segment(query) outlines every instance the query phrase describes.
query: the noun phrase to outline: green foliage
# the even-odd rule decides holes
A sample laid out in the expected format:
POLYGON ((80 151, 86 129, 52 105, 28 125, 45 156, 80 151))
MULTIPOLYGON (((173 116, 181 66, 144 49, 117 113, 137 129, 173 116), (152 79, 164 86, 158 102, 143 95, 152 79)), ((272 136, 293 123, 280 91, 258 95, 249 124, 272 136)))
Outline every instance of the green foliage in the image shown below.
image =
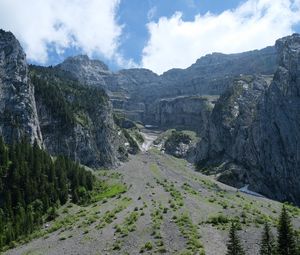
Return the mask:
POLYGON ((271 232, 270 227, 268 223, 265 223, 264 227, 264 231, 263 231, 261 244, 260 249, 260 255, 274 255, 275 253, 275 249, 274 240, 271 232))
POLYGON ((145 248, 145 249, 149 251, 150 250, 152 250, 153 246, 151 242, 149 241, 150 242, 146 242, 144 246, 145 248))
POLYGON ((126 186, 120 183, 108 184, 104 182, 97 181, 94 186, 94 188, 92 192, 91 193, 91 201, 94 202, 100 201, 106 199, 113 197, 115 197, 120 194, 125 193, 127 189, 126 186))
POLYGON ((139 151, 139 147, 136 141, 134 140, 126 129, 123 129, 123 133, 128 142, 130 146, 129 151, 128 149, 129 153, 134 154, 138 153, 139 151))
POLYGON ((209 217, 208 223, 209 223, 216 226, 218 225, 222 225, 226 224, 230 222, 230 219, 226 216, 222 214, 218 214, 220 215, 214 216, 209 217))
POLYGON ((229 234, 229 240, 227 244, 227 251, 226 255, 244 255, 245 253, 241 245, 239 238, 237 234, 237 228, 235 223, 233 221, 232 223, 229 234))
POLYGON ((30 68, 31 80, 35 88, 35 96, 45 107, 48 114, 51 114, 60 130, 64 132, 68 132, 68 128, 74 126, 75 122, 87 127, 90 123, 89 119, 93 116, 97 116, 96 112, 106 105, 108 104, 108 97, 103 89, 93 87, 83 86, 77 81, 70 77, 67 73, 55 68, 48 68, 32 66, 30 68))
POLYGON ((182 234, 187 240, 187 249, 191 252, 193 252, 190 254, 205 254, 203 246, 199 240, 200 239, 200 235, 198 234, 197 227, 193 224, 191 219, 188 214, 185 213, 179 216, 176 220, 176 224, 178 225, 179 229, 182 234))
POLYGON ((283 206, 281 214, 279 218, 278 231, 278 245, 277 249, 278 255, 297 255, 295 239, 295 234, 292 226, 290 217, 285 206, 283 206))
POLYGON ((38 147, 36 143, 32 146, 24 139, 19 143, 8 146, 4 144, 2 138, 0 138, 0 221, 0 250, 4 246, 9 244, 21 236, 27 236, 43 223, 44 219, 53 220, 56 216, 56 207, 67 202, 69 195, 74 203, 87 203, 89 199, 89 194, 93 188, 94 180, 92 173, 87 171, 75 163, 63 157, 58 157, 54 162, 48 153, 38 147))
POLYGON ((190 136, 180 131, 172 131, 171 135, 169 136, 165 142, 164 146, 166 151, 172 153, 173 150, 174 152, 174 148, 178 147, 179 143, 188 144, 190 144, 192 140, 190 136))

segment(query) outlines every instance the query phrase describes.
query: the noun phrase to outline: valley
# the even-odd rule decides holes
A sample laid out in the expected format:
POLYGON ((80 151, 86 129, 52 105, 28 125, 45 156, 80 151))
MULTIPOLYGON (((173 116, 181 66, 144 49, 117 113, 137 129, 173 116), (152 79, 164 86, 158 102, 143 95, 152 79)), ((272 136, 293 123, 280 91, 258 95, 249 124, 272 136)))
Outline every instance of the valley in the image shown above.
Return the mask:
POLYGON ((71 56, 55 66, 28 65, 24 51, 16 37, 11 32, 0 31, 0 251, 8 255, 115 254, 135 254, 226 255, 229 232, 233 226, 247 255, 259 254, 262 233, 265 223, 269 223, 271 232, 276 238, 282 212, 286 210, 292 222, 289 235, 292 241, 282 240, 288 245, 295 243, 294 255, 300 250, 300 176, 299 172, 300 160, 300 34, 295 34, 276 40, 275 45, 258 50, 234 54, 213 53, 203 56, 186 69, 172 69, 160 75, 144 68, 136 68, 112 71, 101 60, 94 60, 85 55, 71 56))
MULTIPOLYGON (((145 140, 145 150, 136 155, 131 156, 129 161, 114 169, 108 170, 100 169, 95 172, 97 178, 104 179, 112 184, 126 185, 125 191, 118 189, 105 195, 95 202, 85 207, 69 203, 59 209, 59 217, 45 225, 41 231, 32 235, 38 238, 6 252, 7 255, 22 254, 32 255, 45 254, 57 255, 64 254, 188 254, 200 254, 215 255, 223 255, 226 248, 229 227, 232 220, 239 222, 240 230, 238 231, 247 254, 251 255, 258 254, 263 222, 268 221, 274 229, 282 206, 279 202, 239 192, 237 189, 215 181, 213 177, 196 172, 193 166, 184 159, 179 159, 161 152, 154 146, 149 146, 153 138, 159 134, 151 130, 144 134, 145 140)), ((300 228, 300 209, 288 205, 295 227, 300 228)))

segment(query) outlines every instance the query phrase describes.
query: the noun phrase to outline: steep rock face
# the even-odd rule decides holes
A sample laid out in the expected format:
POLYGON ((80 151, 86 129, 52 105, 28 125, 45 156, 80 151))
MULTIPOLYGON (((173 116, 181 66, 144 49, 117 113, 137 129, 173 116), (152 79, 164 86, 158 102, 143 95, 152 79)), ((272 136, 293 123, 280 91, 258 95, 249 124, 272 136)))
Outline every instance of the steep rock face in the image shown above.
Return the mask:
POLYGON ((36 140, 40 146, 43 143, 38 120, 34 96, 34 89, 28 77, 28 68, 25 54, 19 43, 12 33, 0 30, 0 134, 8 144, 15 140, 19 140, 23 137, 27 137, 32 144, 36 140))
POLYGON ((207 126, 210 113, 213 108, 215 100, 218 98, 216 97, 211 97, 189 96, 180 97, 164 99, 159 100, 157 103, 152 105, 152 109, 148 109, 148 114, 145 120, 148 123, 153 123, 158 126, 162 128, 180 128, 192 130, 201 133, 205 130, 207 126))
POLYGON ((144 92, 150 102, 154 98, 173 97, 183 95, 219 95, 223 93, 233 81, 235 77, 241 74, 247 75, 258 74, 266 75, 275 73, 277 65, 276 61, 277 55, 276 51, 274 47, 268 47, 266 48, 242 53, 232 54, 213 53, 200 58, 192 65, 186 69, 171 69, 160 76, 161 82, 164 85, 157 85, 158 89, 147 88, 144 92))
POLYGON ((66 155, 74 160, 91 167, 108 166, 115 165, 119 159, 123 159, 127 158, 125 144, 126 140, 114 123, 112 115, 112 108, 110 103, 106 94, 102 89, 84 86, 79 83, 75 80, 66 78, 68 74, 62 73, 57 69, 53 68, 31 67, 32 79, 36 88, 36 97, 41 129, 43 134, 44 142, 46 149, 53 155, 66 155))
POLYGON ((250 129, 250 138, 247 148, 248 152, 241 160, 245 159, 246 165, 255 174, 259 171, 262 176, 264 185, 253 185, 256 191, 260 192, 274 198, 282 200, 288 200, 300 204, 300 105, 300 34, 296 34, 280 39, 276 42, 276 46, 279 57, 279 67, 275 74, 273 81, 258 106, 257 115, 250 129))
POLYGON ((265 90, 267 89, 272 78, 268 76, 241 76, 235 80, 233 85, 223 94, 217 102, 210 117, 209 125, 204 136, 199 145, 199 149, 197 153, 198 163, 200 167, 205 167, 213 165, 220 165, 224 163, 231 162, 237 154, 241 153, 244 144, 248 136, 247 132, 250 125, 251 125, 256 114, 256 107, 265 90))
POLYGON ((300 35, 295 34, 281 39, 276 42, 278 54, 278 68, 270 85, 268 86, 270 79, 265 77, 255 78, 252 87, 247 84, 235 85, 222 95, 211 115, 210 124, 206 138, 198 144, 197 153, 198 164, 199 168, 210 173, 217 173, 220 181, 239 187, 249 184, 250 189, 276 199, 289 201, 300 204, 299 150, 300 134, 300 41, 300 35))
POLYGON ((111 73, 106 65, 102 62, 98 60, 91 60, 88 56, 84 55, 79 55, 74 57, 70 57, 57 66, 60 69, 68 72, 72 74, 81 83, 100 87, 107 90, 107 85, 105 81, 105 77, 111 75, 111 73))
POLYGON ((268 47, 264 49, 235 54, 227 54, 215 53, 207 55, 197 60, 197 62, 187 69, 172 69, 159 76, 151 71, 146 69, 134 69, 122 70, 115 73, 109 71, 105 65, 101 62, 96 60, 91 60, 86 56, 79 56, 69 58, 56 67, 70 72, 81 82, 93 86, 97 86, 105 89, 111 100, 115 109, 124 113, 126 117, 144 122, 155 121, 152 117, 153 109, 158 105, 160 100, 166 98, 172 98, 180 96, 209 95, 219 95, 224 92, 233 81, 235 76, 242 74, 273 74, 276 69, 276 52, 274 47, 268 47))

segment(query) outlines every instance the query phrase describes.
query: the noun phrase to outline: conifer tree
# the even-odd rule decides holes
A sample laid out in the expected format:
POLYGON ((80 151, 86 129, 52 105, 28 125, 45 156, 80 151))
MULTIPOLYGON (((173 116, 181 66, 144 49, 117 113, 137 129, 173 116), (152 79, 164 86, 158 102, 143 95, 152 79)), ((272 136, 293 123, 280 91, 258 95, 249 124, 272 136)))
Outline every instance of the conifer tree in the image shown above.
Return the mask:
POLYGON ((245 253, 241 245, 239 238, 237 234, 237 228, 235 223, 233 222, 232 221, 231 227, 229 233, 229 239, 227 245, 227 251, 226 255, 245 255, 245 253))
POLYGON ((270 229, 270 227, 268 223, 265 223, 263 232, 262 237, 260 251, 260 255, 274 255, 276 250, 275 247, 274 239, 270 229))
POLYGON ((281 214, 279 218, 278 231, 278 238, 277 245, 278 243, 277 249, 278 255, 297 255, 295 240, 293 227, 292 226, 290 217, 285 206, 283 206, 281 214))
POLYGON ((14 143, 10 146, 6 145, 0 136, 0 253, 3 246, 7 245, 21 236, 25 236, 33 232, 36 228, 42 224, 47 215, 49 220, 54 218, 56 214, 55 209, 58 205, 66 203, 70 195, 75 203, 88 203, 90 198, 89 191, 93 189, 94 179, 91 173, 87 171, 77 163, 71 161, 64 157, 58 157, 54 162, 49 154, 40 148, 36 142, 32 145, 24 138, 20 143, 14 143))

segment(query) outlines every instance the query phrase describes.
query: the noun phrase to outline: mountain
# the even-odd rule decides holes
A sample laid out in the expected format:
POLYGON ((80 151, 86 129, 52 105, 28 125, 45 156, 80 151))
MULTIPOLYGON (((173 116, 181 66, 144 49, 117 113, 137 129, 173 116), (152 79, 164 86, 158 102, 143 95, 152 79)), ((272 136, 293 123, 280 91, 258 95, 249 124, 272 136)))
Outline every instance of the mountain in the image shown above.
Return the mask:
POLYGON ((77 81, 70 78, 71 75, 67 72, 62 72, 54 68, 50 68, 31 66, 30 71, 31 78, 35 88, 35 95, 37 110, 45 148, 53 155, 65 155, 72 159, 90 167, 107 166, 115 165, 118 161, 127 158, 125 144, 127 141, 119 128, 114 122, 113 117, 112 108, 105 91, 99 88, 88 87, 77 81))
POLYGON ((158 112, 162 100, 184 96, 207 95, 221 95, 231 83, 237 75, 244 74, 261 74, 270 75, 274 73, 276 69, 276 60, 277 56, 275 47, 271 46, 264 49, 235 54, 227 54, 215 53, 207 55, 197 60, 195 64, 186 69, 172 69, 159 76, 151 71, 146 69, 131 69, 114 72, 109 71, 106 65, 100 61, 96 60, 91 60, 86 56, 80 56, 70 57, 56 67, 62 70, 69 71, 73 76, 82 82, 92 86, 100 87, 106 90, 114 107, 115 111, 120 112, 130 119, 148 124, 157 125, 157 113, 153 113, 154 109, 158 112))
POLYGON ((16 140, 20 140, 26 135, 32 143, 36 140, 38 144, 42 145, 42 137, 39 124, 34 96, 34 88, 28 77, 28 67, 25 54, 19 43, 12 33, 0 30, 0 109, 0 134, 6 142, 11 143, 16 140))
MULTIPOLYGON (((277 41, 275 47, 243 53, 229 55, 218 53, 209 54, 187 69, 173 69, 159 76, 147 69, 133 69, 111 72, 103 62, 82 55, 69 58, 55 67, 28 66, 22 49, 14 35, 0 30, 0 107, 1 113, 0 130, 5 142, 0 137, 0 250, 10 254, 129 254, 152 253, 222 255, 226 253, 226 246, 230 226, 234 224, 247 255, 259 254, 261 235, 264 223, 269 223, 271 231, 275 233, 282 204, 264 197, 290 202, 299 205, 299 152, 300 36, 295 34, 277 41), (145 124, 157 125, 152 129, 145 124), (194 168, 195 159, 198 169, 194 168), (77 162, 69 161, 65 156, 77 162)), ((300 209, 285 203, 284 210, 291 218, 289 229, 293 226, 298 230, 300 223, 300 209)))
POLYGON ((300 92, 299 86, 300 72, 300 37, 297 33, 293 35, 280 39, 275 43, 278 54, 278 66, 272 81, 270 77, 260 77, 248 80, 239 81, 222 95, 216 105, 211 116, 208 134, 198 145, 198 167, 210 173, 219 173, 218 179, 226 183, 239 187, 249 184, 249 189, 256 191, 269 197, 284 201, 288 200, 300 204, 299 152, 300 92))
POLYGON ((58 68, 35 67, 35 66, 28 67, 25 54, 19 43, 12 33, 1 30, 0 35, 0 110, 1 114, 0 121, 0 134, 6 142, 10 144, 27 137, 31 143, 35 141, 53 155, 64 155, 83 164, 93 167, 116 165, 120 160, 124 160, 128 157, 127 150, 131 150, 121 129, 114 123, 112 107, 107 95, 103 89, 89 87, 85 85, 88 81, 94 80, 95 67, 102 74, 109 72, 106 66, 99 61, 92 61, 84 56, 79 56, 74 59, 66 59, 65 71, 58 68), (69 70, 76 67, 79 63, 83 64, 90 75, 85 80, 81 75, 74 79, 69 70), (89 65, 93 65, 93 72, 89 73, 89 65))

